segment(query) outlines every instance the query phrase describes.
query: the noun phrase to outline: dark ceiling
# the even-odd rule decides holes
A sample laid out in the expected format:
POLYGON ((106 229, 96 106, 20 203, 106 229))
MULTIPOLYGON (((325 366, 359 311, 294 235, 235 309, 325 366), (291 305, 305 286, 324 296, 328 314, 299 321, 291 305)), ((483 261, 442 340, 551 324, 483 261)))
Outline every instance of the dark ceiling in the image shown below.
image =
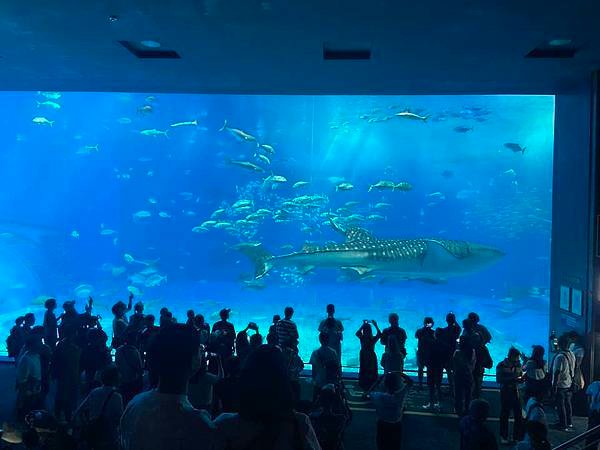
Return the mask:
POLYGON ((314 93, 552 93, 571 91, 586 83, 592 71, 600 67, 600 0, 455 0, 371 1, 339 0, 279 0, 85 1, 5 0, 0 6, 0 90, 51 90, 181 92, 314 93), (523 57, 536 46, 555 38, 571 38, 579 50, 573 59, 532 59, 523 57), (145 39, 159 40, 163 48, 177 51, 182 59, 138 59, 119 44, 122 40, 138 42, 145 39), (370 61, 323 61, 323 43, 340 48, 369 48, 373 54, 370 61), (119 20, 110 22, 109 15, 117 15, 119 20))

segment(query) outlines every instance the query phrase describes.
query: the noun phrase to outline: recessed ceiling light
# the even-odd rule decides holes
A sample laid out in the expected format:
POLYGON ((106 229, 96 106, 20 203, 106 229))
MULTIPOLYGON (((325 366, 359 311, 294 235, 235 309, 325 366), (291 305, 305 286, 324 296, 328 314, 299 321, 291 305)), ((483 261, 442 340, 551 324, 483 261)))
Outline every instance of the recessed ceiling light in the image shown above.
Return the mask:
POLYGON ((570 39, 553 39, 547 42, 550 46, 554 46, 556 47, 560 46, 564 46, 568 45, 572 43, 572 40, 570 39))
POLYGON ((144 40, 140 42, 143 46, 150 48, 158 48, 162 45, 158 42, 153 40, 144 40))

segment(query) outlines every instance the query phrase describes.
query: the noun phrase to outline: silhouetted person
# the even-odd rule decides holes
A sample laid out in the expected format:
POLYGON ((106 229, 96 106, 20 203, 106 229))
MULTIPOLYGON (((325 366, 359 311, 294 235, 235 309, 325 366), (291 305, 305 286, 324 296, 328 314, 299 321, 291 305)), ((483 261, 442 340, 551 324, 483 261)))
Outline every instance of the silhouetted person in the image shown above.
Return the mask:
POLYGON ((476 362, 475 352, 467 338, 463 336, 460 337, 458 347, 453 356, 454 390, 454 406, 456 414, 460 416, 466 415, 469 406, 471 402, 473 385, 473 373, 476 362))
POLYGON ((105 367, 100 374, 101 386, 92 390, 74 413, 75 423, 80 423, 83 428, 84 434, 83 438, 92 450, 118 450, 118 430, 120 419, 123 413, 123 401, 121 395, 116 389, 119 383, 119 373, 117 367, 111 364, 105 367))
POLYGON ((267 342, 271 345, 276 345, 280 342, 279 341, 277 333, 277 324, 281 319, 282 318, 278 315, 274 315, 273 317, 272 324, 269 328, 269 331, 267 335, 267 342))
POLYGON ((15 325, 11 328, 10 333, 6 341, 8 356, 16 359, 21 351, 25 343, 25 334, 23 328, 24 317, 20 316, 15 319, 15 325))
POLYGON ((427 370, 427 384, 429 392, 429 403, 424 405, 424 409, 432 408, 436 410, 440 409, 441 387, 443 373, 442 356, 442 350, 433 330, 433 321, 430 317, 432 325, 428 328, 426 323, 425 328, 429 330, 424 331, 422 340, 423 346, 423 353, 424 363, 427 370))
POLYGON ((75 307, 75 301, 67 301, 63 303, 63 313, 59 317, 60 323, 58 326, 59 340, 64 338, 67 335, 72 335, 76 333, 79 329, 80 325, 80 317, 75 307))
POLYGON ((240 358, 242 365, 252 349, 250 345, 248 331, 252 330, 258 335, 258 327, 256 323, 250 322, 246 327, 246 328, 237 333, 235 344, 236 344, 236 355, 240 358))
POLYGON ((314 409, 310 414, 310 418, 318 440, 322 450, 343 450, 344 447, 343 442, 344 433, 349 417, 338 410, 338 406, 340 399, 334 387, 330 385, 322 389, 319 395, 314 409))
POLYGON ((520 361, 520 352, 512 346, 508 353, 507 358, 498 364, 496 370, 496 380, 500 387, 500 431, 501 443, 505 445, 518 440, 523 431, 522 416, 522 406, 518 389, 519 385, 523 380, 523 373, 520 361), (513 433, 513 440, 509 439, 509 417, 512 412, 514 420, 513 433))
POLYGON ((144 304, 139 301, 134 304, 134 312, 129 318, 129 329, 140 333, 143 329, 145 324, 144 321, 144 304))
POLYGON ((314 388, 313 399, 317 398, 318 394, 324 386, 331 383, 336 384, 338 381, 340 373, 340 365, 338 355, 333 349, 328 346, 328 336, 324 333, 320 333, 319 336, 320 347, 312 352, 309 363, 312 365, 312 380, 314 388))
POLYGON ((537 392, 536 394, 530 397, 525 406, 524 411, 525 418, 524 416, 525 423, 532 421, 536 421, 541 423, 547 427, 548 425, 544 407, 543 402, 544 396, 541 392, 537 392))
POLYGON ((225 362, 224 371, 226 376, 219 381, 218 381, 214 388, 214 393, 218 403, 218 411, 226 413, 234 413, 239 412, 240 386, 239 388, 241 367, 239 358, 234 356, 225 362))
POLYGON ((278 321, 276 327, 279 345, 283 347, 288 347, 296 349, 298 348, 298 341, 299 337, 298 330, 296 324, 292 320, 294 309, 289 306, 284 309, 284 319, 278 321))
POLYGON ((210 328, 209 324, 205 322, 204 316, 198 313, 194 318, 194 325, 197 330, 199 334, 200 340, 200 344, 206 347, 209 345, 210 333, 210 328))
POLYGON ((303 361, 299 356, 297 350, 289 347, 285 347, 281 349, 287 371, 290 380, 294 401, 294 405, 298 403, 300 399, 301 389, 300 376, 305 366, 303 361))
POLYGON ((526 432, 525 439, 517 444, 514 450, 551 450, 552 447, 547 438, 547 427, 542 423, 533 421, 526 424, 526 432))
POLYGON ((215 353, 219 354, 224 362, 233 355, 236 335, 234 327, 228 320, 230 315, 230 309, 223 309, 219 312, 220 320, 213 324, 211 340, 211 347, 215 353))
POLYGON ((377 428, 376 441, 378 450, 397 450, 401 449, 402 439, 402 421, 405 401, 410 388, 413 383, 409 377, 403 374, 396 374, 388 373, 383 378, 384 391, 374 391, 369 395, 375 407, 377 419, 377 428))
POLYGON ((56 345, 58 337, 58 329, 57 320, 56 316, 54 312, 57 307, 57 301, 53 298, 49 298, 51 299, 46 300, 44 305, 46 309, 44 316, 43 324, 44 332, 44 342, 53 350, 56 345))
POLYGON ((195 328, 194 320, 195 316, 195 312, 191 309, 187 311, 186 316, 186 325, 192 328, 195 328))
POLYGON ((130 293, 127 306, 124 302, 120 301, 114 304, 111 310, 114 316, 113 323, 112 322, 113 330, 111 348, 116 349, 122 345, 122 341, 129 324, 126 315, 126 313, 130 311, 132 307, 133 294, 130 293))
POLYGON ((188 398, 193 407, 197 409, 203 409, 210 413, 212 411, 214 386, 223 378, 224 372, 223 366, 220 357, 215 354, 203 354, 201 361, 199 366, 190 379, 188 387, 188 398), (209 363, 212 358, 213 365, 217 367, 217 372, 216 374, 209 371, 209 363))
POLYGON ((81 348, 76 344, 75 331, 70 327, 64 327, 63 337, 58 343, 56 349, 53 355, 52 366, 52 374, 56 381, 55 416, 59 421, 63 414, 66 420, 70 421, 77 404, 80 385, 80 366, 81 348))
POLYGON ((434 336, 434 332, 433 328, 434 322, 431 317, 424 317, 423 327, 418 329, 415 333, 415 337, 417 340, 417 347, 416 360, 417 362, 418 388, 421 389, 423 385, 423 378, 427 354, 430 350, 434 336))
POLYGON ((393 335, 388 338, 386 347, 381 359, 381 365, 384 370, 385 374, 392 373, 399 374, 403 372, 404 367, 404 363, 405 353, 401 352, 401 348, 397 342, 396 336, 393 335))
POLYGON ((123 343, 116 351, 115 356, 115 363, 120 375, 120 383, 119 390, 123 398, 123 402, 126 406, 135 395, 139 394, 143 389, 143 368, 141 356, 136 345, 137 339, 137 334, 132 330, 126 333, 122 339, 123 343))
POLYGON ((542 397, 548 393, 546 378, 548 372, 547 361, 544 359, 545 349, 541 346, 534 344, 531 357, 528 358, 522 355, 524 362, 524 367, 523 367, 525 382, 525 390, 524 399, 526 403, 531 396, 541 395, 542 397))
POLYGON ((453 356, 456 350, 459 337, 461 333, 461 328, 458 324, 454 313, 451 312, 446 315, 446 320, 447 326, 436 330, 436 336, 440 349, 442 361, 442 367, 446 372, 451 395, 453 395, 454 391, 453 356))
POLYGON ((460 435, 460 450, 498 450, 497 442, 493 432, 489 429, 485 423, 489 414, 489 403, 481 399, 476 399, 471 402, 468 415, 464 416, 461 420, 459 425, 460 435))
POLYGON ((293 449, 318 450, 320 447, 309 419, 306 415, 295 412, 293 408, 293 398, 283 358, 280 350, 273 346, 262 346, 248 357, 240 378, 240 412, 236 414, 223 414, 215 420, 217 430, 213 450, 293 449))
POLYGON ((492 336, 486 327, 480 323, 480 318, 478 314, 474 312, 470 312, 467 318, 473 323, 475 331, 479 333, 482 339, 483 345, 487 345, 492 340, 492 336))
POLYGON ((16 381, 17 399, 16 403, 17 419, 22 420, 30 411, 41 408, 42 376, 41 354, 39 350, 42 343, 42 334, 31 333, 25 337, 25 343, 16 362, 16 381))
POLYGON ((321 321, 318 328, 319 333, 325 333, 328 337, 328 346, 335 350, 341 363, 341 343, 343 339, 343 334, 344 328, 342 322, 334 318, 335 310, 335 306, 332 304, 328 304, 326 308, 327 318, 321 321))
POLYGON ((375 345, 381 337, 381 332, 375 320, 367 321, 365 320, 357 332, 356 335, 360 342, 361 347, 359 357, 359 379, 358 384, 364 391, 368 391, 373 385, 377 381, 378 375, 377 356, 375 352, 375 345), (371 324, 376 328, 377 334, 373 335, 371 324))
POLYGON ((35 315, 32 313, 28 313, 24 315, 23 327, 23 331, 26 337, 31 331, 31 330, 35 323, 35 315))
POLYGON ((140 354, 143 362, 145 368, 146 366, 146 358, 150 342, 159 332, 159 328, 155 326, 155 316, 150 314, 143 317, 143 326, 140 334, 139 341, 140 354))
POLYGON ((395 338, 397 347, 399 352, 403 354, 403 360, 406 356, 406 351, 405 344, 407 339, 407 335, 404 329, 399 326, 399 316, 395 313, 391 313, 388 318, 390 326, 388 328, 384 329, 381 335, 381 343, 385 346, 387 351, 388 343, 389 339, 393 336, 395 338))
POLYGON ((556 426, 559 430, 567 431, 573 427, 572 422, 572 391, 571 391, 575 366, 575 357, 572 352, 568 349, 569 341, 566 335, 561 335, 558 340, 559 351, 555 357, 551 368, 552 378, 552 385, 555 395, 558 414, 558 422, 556 426))
POLYGON ((473 398, 480 398, 485 368, 491 368, 491 364, 493 364, 486 346, 485 346, 483 338, 474 323, 471 319, 465 319, 463 322, 463 331, 462 336, 469 341, 469 345, 475 350, 475 366, 473 370, 473 398))
POLYGON ((214 428, 207 413, 193 408, 187 398, 188 381, 193 372, 193 368, 199 363, 199 341, 197 335, 185 325, 174 324, 161 330, 156 338, 153 361, 159 374, 159 383, 158 388, 138 395, 129 403, 121 419, 120 426, 120 442, 122 450, 162 450, 166 449, 189 450, 198 450, 209 449, 212 443, 214 428))
POLYGON ((85 393, 89 393, 93 388, 98 387, 97 378, 97 374, 107 366, 112 363, 112 359, 110 350, 107 346, 108 337, 105 332, 99 329, 89 329, 87 333, 86 343, 81 352, 80 367, 84 374, 85 386, 85 393))

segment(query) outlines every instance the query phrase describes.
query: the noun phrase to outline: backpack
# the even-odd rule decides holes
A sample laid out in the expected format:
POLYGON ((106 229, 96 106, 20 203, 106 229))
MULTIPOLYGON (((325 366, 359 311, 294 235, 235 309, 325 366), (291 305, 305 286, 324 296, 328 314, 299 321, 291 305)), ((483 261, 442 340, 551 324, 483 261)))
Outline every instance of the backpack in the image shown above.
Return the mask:
POLYGON ((100 415, 94 419, 87 419, 87 423, 83 426, 82 433, 82 437, 85 442, 87 442, 90 447, 94 447, 100 443, 106 442, 108 437, 108 423, 104 413, 108 402, 116 391, 112 390, 103 402, 100 415))

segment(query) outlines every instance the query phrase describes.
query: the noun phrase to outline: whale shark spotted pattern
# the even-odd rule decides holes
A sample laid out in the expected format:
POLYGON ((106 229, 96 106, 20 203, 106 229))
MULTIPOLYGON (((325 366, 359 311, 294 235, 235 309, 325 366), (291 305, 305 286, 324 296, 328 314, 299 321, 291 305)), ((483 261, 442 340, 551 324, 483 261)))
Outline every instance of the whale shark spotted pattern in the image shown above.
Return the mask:
POLYGON ((333 268, 352 271, 361 276, 368 274, 381 275, 387 278, 433 282, 443 282, 450 277, 468 274, 482 269, 500 259, 504 253, 494 248, 465 241, 429 238, 403 239, 378 239, 364 229, 355 227, 343 231, 332 222, 333 228, 347 236, 345 242, 322 245, 305 245, 301 251, 285 255, 273 256, 264 249, 260 243, 238 245, 237 248, 253 260, 255 264, 255 279, 263 278, 273 267, 295 267, 306 273, 315 268, 333 268))

